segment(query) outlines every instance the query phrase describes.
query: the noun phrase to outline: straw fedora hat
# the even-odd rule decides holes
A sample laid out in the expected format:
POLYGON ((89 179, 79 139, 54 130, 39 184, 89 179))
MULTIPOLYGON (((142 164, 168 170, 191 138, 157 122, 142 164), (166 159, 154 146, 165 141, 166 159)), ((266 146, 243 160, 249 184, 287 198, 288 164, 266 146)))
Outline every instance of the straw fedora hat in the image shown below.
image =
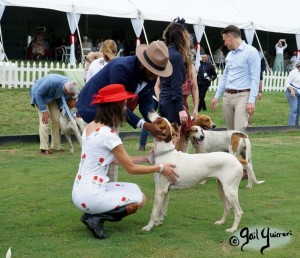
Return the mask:
POLYGON ((169 60, 168 49, 162 41, 154 41, 149 45, 143 44, 139 45, 136 49, 136 55, 142 64, 152 73, 162 77, 168 77, 172 74, 173 70, 172 64, 171 64, 169 60))
POLYGON ((100 89, 97 94, 94 95, 91 104, 97 104, 113 102, 118 102, 123 100, 132 98, 137 96, 136 94, 132 93, 126 91, 124 85, 120 84, 111 84, 100 89))

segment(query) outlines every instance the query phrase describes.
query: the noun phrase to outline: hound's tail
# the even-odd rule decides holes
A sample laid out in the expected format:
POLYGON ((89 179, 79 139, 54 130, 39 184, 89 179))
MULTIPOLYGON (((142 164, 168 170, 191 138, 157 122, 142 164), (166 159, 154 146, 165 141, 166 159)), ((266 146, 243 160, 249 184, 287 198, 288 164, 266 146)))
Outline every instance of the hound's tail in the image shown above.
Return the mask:
POLYGON ((243 140, 245 144, 245 159, 239 158, 238 158, 241 163, 242 163, 243 167, 247 170, 248 174, 248 183, 246 187, 248 188, 252 188, 252 184, 261 184, 265 182, 266 181, 258 181, 256 178, 253 168, 252 163, 251 150, 251 146, 249 138, 243 138, 243 140))

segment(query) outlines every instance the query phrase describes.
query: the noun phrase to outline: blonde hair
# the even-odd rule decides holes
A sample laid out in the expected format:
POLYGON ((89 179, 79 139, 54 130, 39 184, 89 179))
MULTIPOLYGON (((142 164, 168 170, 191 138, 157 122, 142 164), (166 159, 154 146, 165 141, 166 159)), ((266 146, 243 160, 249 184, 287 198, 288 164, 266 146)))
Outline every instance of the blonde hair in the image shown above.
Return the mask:
POLYGON ((110 39, 106 40, 105 40, 101 46, 101 47, 100 51, 103 52, 103 57, 106 62, 108 62, 112 60, 116 56, 117 52, 117 45, 115 41, 110 39))

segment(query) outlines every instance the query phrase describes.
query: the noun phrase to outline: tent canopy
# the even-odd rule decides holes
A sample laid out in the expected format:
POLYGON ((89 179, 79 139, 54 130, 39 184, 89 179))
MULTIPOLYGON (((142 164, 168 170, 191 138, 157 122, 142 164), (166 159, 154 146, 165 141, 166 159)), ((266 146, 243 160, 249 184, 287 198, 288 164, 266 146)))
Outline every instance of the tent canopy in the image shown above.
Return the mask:
POLYGON ((0 0, 0 4, 7 6, 29 7, 51 9, 66 12, 73 12, 82 14, 99 15, 124 18, 141 18, 145 20, 165 21, 168 22, 177 17, 185 18, 187 23, 192 24, 201 24, 207 26, 223 28, 232 23, 242 29, 254 27, 254 29, 259 30, 273 32, 295 34, 300 34, 300 27, 297 19, 299 15, 299 9, 295 5, 298 1, 290 0, 283 2, 271 0, 212 0, 208 1, 204 0, 119 0, 100 1, 96 0, 33 0, 29 1, 19 0, 0 0))

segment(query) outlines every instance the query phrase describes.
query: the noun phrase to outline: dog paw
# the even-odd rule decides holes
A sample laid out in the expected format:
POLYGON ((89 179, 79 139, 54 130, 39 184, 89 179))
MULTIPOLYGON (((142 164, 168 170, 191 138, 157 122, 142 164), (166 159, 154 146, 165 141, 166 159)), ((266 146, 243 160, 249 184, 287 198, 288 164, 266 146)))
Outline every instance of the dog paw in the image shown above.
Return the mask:
POLYGON ((219 225, 225 224, 224 223, 224 221, 222 220, 217 220, 219 221, 215 221, 214 224, 219 225))
POLYGON ((252 183, 248 183, 246 187, 246 188, 251 189, 252 187, 252 183))
POLYGON ((238 228, 228 228, 230 229, 226 229, 225 231, 231 233, 235 232, 237 229, 238 228))
POLYGON ((160 221, 156 221, 154 225, 154 226, 158 226, 164 223, 163 222, 161 219, 160 221))
POLYGON ((154 228, 148 225, 142 228, 143 231, 147 231, 148 232, 152 230, 150 229, 154 228))

